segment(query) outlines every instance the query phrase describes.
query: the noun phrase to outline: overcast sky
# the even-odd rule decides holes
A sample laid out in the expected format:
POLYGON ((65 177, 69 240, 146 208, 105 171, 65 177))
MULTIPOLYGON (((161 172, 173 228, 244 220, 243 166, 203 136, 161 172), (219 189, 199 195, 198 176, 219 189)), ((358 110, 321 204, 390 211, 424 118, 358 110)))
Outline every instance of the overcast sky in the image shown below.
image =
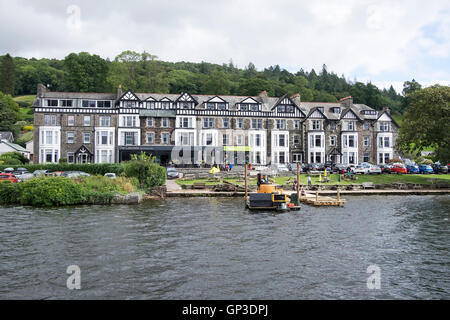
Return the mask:
POLYGON ((67 0, 0 0, 0 54, 9 53, 14 56, 32 57, 63 58, 71 52, 87 51, 111 59, 124 50, 145 51, 158 56, 160 60, 223 63, 228 63, 231 58, 236 65, 242 68, 252 61, 259 70, 274 64, 296 73, 300 68, 321 70, 322 64, 327 64, 329 70, 346 76, 348 80, 370 81, 380 87, 392 85, 400 92, 404 81, 414 79, 425 85, 437 83, 450 85, 450 0, 369 1, 361 0, 316 0, 312 1, 256 0, 167 0, 163 1, 143 0, 116 1, 67 0))

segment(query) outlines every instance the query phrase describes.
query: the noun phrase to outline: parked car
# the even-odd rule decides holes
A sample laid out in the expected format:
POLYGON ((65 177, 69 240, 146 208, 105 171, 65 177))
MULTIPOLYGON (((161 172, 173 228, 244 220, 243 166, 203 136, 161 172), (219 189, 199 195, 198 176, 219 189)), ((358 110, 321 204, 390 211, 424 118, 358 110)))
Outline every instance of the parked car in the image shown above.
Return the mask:
POLYGON ((343 170, 345 172, 347 168, 347 166, 343 164, 336 164, 335 167, 336 172, 340 173, 341 174, 343 170))
POLYGON ((423 164, 419 166, 419 173, 422 174, 428 174, 426 173, 430 174, 434 173, 433 168, 429 165, 427 165, 423 164))
POLYGON ((304 172, 319 171, 319 166, 320 168, 319 164, 311 163, 313 164, 309 163, 311 164, 306 164, 304 167, 304 172))
POLYGON ((434 173, 439 174, 447 174, 448 172, 448 167, 439 163, 436 163, 430 166, 433 168, 434 173))
POLYGON ((67 172, 63 172, 61 176, 64 177, 70 178, 74 178, 85 177, 90 176, 90 174, 84 172, 78 171, 65 171, 67 172))
POLYGON ((37 177, 44 176, 48 173, 46 172, 50 172, 47 170, 35 170, 33 173, 34 176, 37 177))
POLYGON ((9 181, 13 183, 17 183, 18 181, 17 177, 16 177, 11 173, 1 173, 0 176, 0 182, 9 181))
POLYGON ((103 176, 108 177, 114 179, 116 178, 116 174, 114 173, 105 173, 105 175, 103 176))
POLYGON ((167 168, 167 177, 170 179, 177 179, 179 176, 179 172, 174 168, 167 168))
POLYGON ((61 176, 63 172, 62 171, 58 171, 50 172, 52 171, 47 171, 45 174, 46 176, 57 177, 61 176))
POLYGON ((8 167, 10 168, 6 168, 2 171, 5 173, 11 173, 11 175, 14 171, 14 168, 12 168, 8 167))
POLYGON ((272 164, 272 169, 273 169, 277 171, 284 172, 288 172, 290 171, 287 165, 285 164, 274 164, 273 166, 272 164))
MULTIPOLYGON (((297 163, 288 163, 287 166, 289 170, 289 171, 296 172, 297 172, 297 163)), ((300 164, 300 172, 302 172, 302 167, 303 167, 301 163, 300 164)))
POLYGON ((369 172, 368 167, 366 166, 360 165, 358 165, 354 168, 353 173, 358 174, 368 174, 369 172))
POLYGON ((34 175, 33 174, 28 172, 25 172, 23 173, 20 175, 15 177, 17 177, 19 182, 22 182, 30 180, 28 179, 34 178, 34 175))
POLYGON ((386 174, 390 174, 391 172, 391 166, 389 165, 382 165, 384 164, 380 165, 379 166, 381 170, 381 173, 386 174))
POLYGON ((391 167, 391 173, 402 174, 407 174, 407 170, 405 166, 403 164, 397 163, 391 167))
POLYGON ((420 173, 419 171, 419 167, 416 165, 407 165, 406 168, 407 168, 407 172, 410 174, 416 174, 420 173))
POLYGON ((379 166, 375 165, 369 163, 368 165, 367 163, 368 173, 371 174, 380 174, 382 173, 382 169, 379 166))
POLYGON ((348 171, 354 173, 355 173, 355 170, 356 166, 352 164, 348 165, 347 164, 345 171, 348 172, 348 171))

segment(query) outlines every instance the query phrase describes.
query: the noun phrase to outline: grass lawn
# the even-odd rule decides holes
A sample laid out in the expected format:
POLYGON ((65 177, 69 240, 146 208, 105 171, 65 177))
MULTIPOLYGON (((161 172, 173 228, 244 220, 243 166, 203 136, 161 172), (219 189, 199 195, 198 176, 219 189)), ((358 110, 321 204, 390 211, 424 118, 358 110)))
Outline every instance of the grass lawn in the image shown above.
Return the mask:
MULTIPOLYGON (((402 175, 393 174, 371 175, 357 175, 357 180, 341 180, 339 183, 337 174, 328 175, 330 182, 326 183, 320 183, 326 185, 331 185, 340 184, 344 185, 353 184, 360 184, 364 182, 372 182, 376 184, 404 183, 427 184, 442 182, 450 183, 450 175, 448 174, 437 175, 433 174, 421 175, 416 174, 402 175)), ((204 183, 207 185, 215 185, 221 183, 213 179, 186 179, 188 180, 179 179, 175 181, 180 185, 191 185, 195 183, 204 183)), ((277 184, 284 185, 295 180, 295 176, 289 177, 276 177, 272 179, 277 184)), ((237 184, 244 185, 244 180, 236 178, 226 178, 225 180, 237 184)), ((307 175, 303 173, 300 177, 301 184, 307 184, 307 175)), ((311 176, 312 184, 319 184, 319 178, 318 176, 311 176)), ((256 178, 249 178, 249 185, 256 185, 256 178)))
POLYGON ((13 100, 19 103, 19 102, 23 102, 29 104, 27 105, 31 106, 36 97, 35 95, 26 95, 22 96, 18 96, 13 98, 13 100))

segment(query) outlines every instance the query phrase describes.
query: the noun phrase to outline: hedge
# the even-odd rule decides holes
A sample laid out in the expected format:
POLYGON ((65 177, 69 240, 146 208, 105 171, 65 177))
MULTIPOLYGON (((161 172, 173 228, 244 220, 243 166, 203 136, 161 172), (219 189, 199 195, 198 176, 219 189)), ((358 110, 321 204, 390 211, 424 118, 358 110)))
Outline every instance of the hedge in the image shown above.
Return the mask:
POLYGON ((120 164, 68 164, 64 163, 62 164, 37 164, 15 165, 10 165, 4 164, 0 165, 0 171, 3 171, 5 168, 12 167, 16 169, 20 167, 27 169, 31 173, 37 170, 63 171, 82 171, 94 175, 103 175, 106 173, 116 173, 116 175, 120 175, 123 171, 123 166, 120 164))
POLYGON ((136 190, 137 181, 127 178, 122 178, 112 179, 105 177, 86 177, 78 179, 73 179, 61 177, 41 177, 31 179, 21 183, 12 183, 8 181, 0 183, 0 204, 9 205, 18 205, 41 206, 45 207, 84 204, 97 203, 95 204, 104 203, 102 204, 110 203, 116 194, 125 194, 136 190))

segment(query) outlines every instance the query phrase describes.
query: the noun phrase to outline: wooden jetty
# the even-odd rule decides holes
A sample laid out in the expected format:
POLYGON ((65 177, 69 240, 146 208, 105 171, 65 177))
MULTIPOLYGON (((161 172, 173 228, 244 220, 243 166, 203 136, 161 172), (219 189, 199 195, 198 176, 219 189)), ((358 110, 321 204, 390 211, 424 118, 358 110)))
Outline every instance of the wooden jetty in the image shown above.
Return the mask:
POLYGON ((340 192, 338 189, 337 198, 332 198, 334 197, 319 195, 317 191, 315 194, 305 193, 305 196, 301 196, 300 198, 300 202, 307 203, 305 204, 316 206, 344 206, 346 202, 346 200, 340 198, 340 192))

